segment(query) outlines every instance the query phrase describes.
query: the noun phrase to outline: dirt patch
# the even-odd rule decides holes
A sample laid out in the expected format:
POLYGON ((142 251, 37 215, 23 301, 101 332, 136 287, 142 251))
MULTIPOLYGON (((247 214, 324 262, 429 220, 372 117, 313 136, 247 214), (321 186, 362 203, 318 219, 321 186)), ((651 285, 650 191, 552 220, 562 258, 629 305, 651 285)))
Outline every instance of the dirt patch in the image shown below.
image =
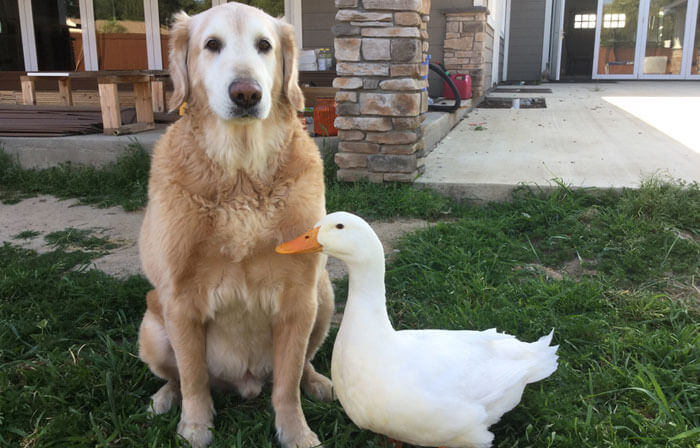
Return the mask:
MULTIPOLYGON (((51 196, 39 196, 10 205, 0 204, 0 242, 7 242, 43 253, 55 248, 44 239, 47 234, 70 228, 91 230, 94 234, 115 243, 118 247, 111 250, 109 254, 93 260, 94 267, 114 276, 121 277, 142 273, 138 250, 138 237, 144 211, 126 212, 119 207, 99 208, 77 204, 76 200, 60 200, 51 196)), ((386 253, 389 258, 394 252, 394 245, 402 235, 427 226, 427 221, 415 219, 370 222, 383 244, 386 253)), ((342 278, 347 272, 343 263, 331 257, 328 264, 328 269, 332 279, 342 278)))
POLYGON ((596 271, 585 266, 590 266, 594 264, 593 260, 574 258, 562 266, 561 271, 569 277, 577 280, 585 276, 592 276, 597 275, 597 271, 596 271))
POLYGON ((584 266, 592 263, 592 260, 580 260, 578 257, 572 260, 563 264, 560 269, 556 269, 539 264, 529 264, 522 266, 516 266, 513 270, 520 271, 525 271, 534 272, 550 280, 556 281, 560 281, 567 278, 578 280, 585 276, 597 275, 597 271, 588 268, 584 266))

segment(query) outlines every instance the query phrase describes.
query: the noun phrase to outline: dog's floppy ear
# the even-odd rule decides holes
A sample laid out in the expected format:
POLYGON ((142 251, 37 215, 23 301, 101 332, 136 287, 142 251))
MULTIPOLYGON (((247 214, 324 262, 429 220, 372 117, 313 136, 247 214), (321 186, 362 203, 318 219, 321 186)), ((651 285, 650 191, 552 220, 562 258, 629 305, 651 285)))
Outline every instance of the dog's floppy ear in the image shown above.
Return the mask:
POLYGON ((298 52, 294 36, 294 28, 289 24, 279 21, 279 32, 281 44, 281 49, 283 61, 283 92, 295 110, 300 111, 304 110, 304 99, 303 94, 298 84, 298 52))
POLYGON ((174 111, 184 102, 188 100, 189 94, 189 78, 188 74, 187 61, 189 41, 189 28, 190 18, 183 10, 173 16, 174 20, 170 30, 169 50, 169 71, 173 85, 174 90, 169 102, 170 112, 174 111))

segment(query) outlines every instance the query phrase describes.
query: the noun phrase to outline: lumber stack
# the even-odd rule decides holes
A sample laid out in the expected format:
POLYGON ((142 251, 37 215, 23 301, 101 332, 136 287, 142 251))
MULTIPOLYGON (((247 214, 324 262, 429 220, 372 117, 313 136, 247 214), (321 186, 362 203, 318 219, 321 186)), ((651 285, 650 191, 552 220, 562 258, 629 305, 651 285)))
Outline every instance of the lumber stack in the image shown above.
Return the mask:
MULTIPOLYGON (((50 137, 99 133, 103 133, 102 117, 99 107, 81 107, 0 105, 0 136, 29 137, 50 137)), ((135 110, 131 108, 122 108, 121 113, 123 123, 131 123, 135 121, 135 110)))

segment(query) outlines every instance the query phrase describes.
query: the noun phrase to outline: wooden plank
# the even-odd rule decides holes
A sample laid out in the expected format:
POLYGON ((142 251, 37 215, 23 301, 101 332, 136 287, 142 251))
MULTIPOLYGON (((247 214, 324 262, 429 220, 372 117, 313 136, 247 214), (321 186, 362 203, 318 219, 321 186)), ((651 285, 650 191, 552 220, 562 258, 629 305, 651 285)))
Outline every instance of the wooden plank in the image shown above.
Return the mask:
POLYGON ((304 95, 305 101, 305 105, 312 108, 315 104, 318 98, 335 98, 335 94, 338 89, 331 87, 302 87, 302 91, 304 95))
POLYGON ((150 75, 136 75, 130 74, 128 75, 118 75, 98 76, 98 84, 108 83, 113 83, 117 84, 128 83, 147 82, 150 81, 151 77, 150 75))
POLYGON ((100 101, 104 131, 105 135, 114 135, 107 129, 119 129, 121 126, 121 118, 117 85, 112 83, 99 83, 98 88, 100 96, 100 101))
POLYGON ((154 123, 153 108, 151 92, 150 80, 146 82, 137 82, 133 84, 134 88, 135 105, 136 109, 137 122, 142 123, 148 123, 152 125, 154 123))
POLYGON ((151 82, 151 88, 153 111, 156 112, 165 112, 165 107, 166 101, 164 83, 162 80, 156 80, 151 82))
POLYGON ((26 105, 36 105, 36 95, 34 79, 22 75, 21 80, 21 86, 22 90, 23 102, 26 105))
POLYGON ((154 129, 155 127, 153 123, 140 123, 138 122, 136 123, 124 125, 118 128, 104 128, 104 135, 122 135, 134 133, 141 132, 148 130, 154 129))
POLYGON ((61 102, 67 106, 73 106, 72 94, 71 81, 69 77, 68 77, 58 79, 59 95, 61 102))
POLYGON ((87 112, 100 112, 99 106, 76 105, 69 107, 61 105, 62 106, 54 105, 47 105, 43 104, 37 105, 9 104, 0 104, 0 113, 7 111, 11 111, 13 113, 20 113, 24 112, 33 113, 44 111, 55 112, 74 112, 78 113, 87 112))

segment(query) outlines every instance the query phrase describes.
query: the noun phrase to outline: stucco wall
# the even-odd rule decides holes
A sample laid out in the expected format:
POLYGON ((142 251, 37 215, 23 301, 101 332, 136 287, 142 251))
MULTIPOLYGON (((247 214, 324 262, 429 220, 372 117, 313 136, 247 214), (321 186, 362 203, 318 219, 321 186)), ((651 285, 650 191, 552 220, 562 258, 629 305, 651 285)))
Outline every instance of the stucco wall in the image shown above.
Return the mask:
POLYGON ((541 75, 542 52, 544 31, 545 13, 545 0, 518 0, 511 2, 509 46, 508 67, 508 80, 531 80, 540 79, 541 75))

